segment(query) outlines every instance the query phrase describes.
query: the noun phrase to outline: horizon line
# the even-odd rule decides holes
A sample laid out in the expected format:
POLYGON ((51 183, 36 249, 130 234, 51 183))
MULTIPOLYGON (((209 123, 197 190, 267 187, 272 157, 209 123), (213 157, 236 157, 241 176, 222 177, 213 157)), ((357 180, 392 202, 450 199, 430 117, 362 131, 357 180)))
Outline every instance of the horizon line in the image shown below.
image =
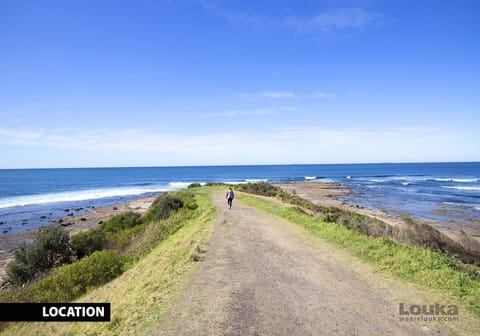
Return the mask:
POLYGON ((457 163, 480 163, 480 161, 387 161, 383 162, 341 162, 319 163, 268 163, 246 164, 222 164, 210 165, 206 164, 178 165, 158 165, 136 166, 95 166, 73 167, 30 167, 0 168, 0 170, 32 170, 55 169, 109 169, 151 168, 197 168, 206 167, 204 168, 213 167, 237 167, 260 166, 303 166, 326 165, 364 165, 409 164, 414 164, 457 163))

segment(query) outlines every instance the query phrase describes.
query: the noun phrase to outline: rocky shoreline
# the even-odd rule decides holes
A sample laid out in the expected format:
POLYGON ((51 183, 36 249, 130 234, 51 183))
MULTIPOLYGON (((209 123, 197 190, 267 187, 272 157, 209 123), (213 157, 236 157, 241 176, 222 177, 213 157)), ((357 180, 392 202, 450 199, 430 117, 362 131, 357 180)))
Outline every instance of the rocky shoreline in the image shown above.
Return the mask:
MULTIPOLYGON (((153 195, 146 197, 138 198, 127 203, 123 203, 102 207, 94 208, 96 207, 69 209, 65 209, 67 215, 59 219, 52 221, 52 225, 59 225, 65 228, 71 235, 81 231, 85 231, 96 227, 115 215, 127 211, 134 211, 141 214, 145 213, 152 203, 159 195, 153 195), (75 216, 75 212, 81 213, 75 216)), ((23 242, 31 241, 36 230, 31 230, 20 233, 0 236, 0 241, 2 248, 0 251, 0 284, 5 274, 5 267, 13 259, 13 251, 23 242)))
MULTIPOLYGON (((332 206, 362 214, 371 217, 378 219, 394 227, 404 228, 410 224, 403 218, 396 216, 398 214, 391 214, 384 211, 366 208, 358 205, 338 200, 336 197, 348 195, 352 192, 347 185, 331 182, 322 182, 311 181, 307 182, 295 182, 274 184, 289 193, 295 194, 314 203, 325 206, 332 206)), ((456 241, 463 239, 462 231, 456 229, 452 222, 427 222, 414 218, 410 217, 410 214, 405 214, 405 218, 421 223, 427 224, 435 228, 444 235, 456 241)), ((480 237, 477 235, 468 235, 479 243, 480 237)))

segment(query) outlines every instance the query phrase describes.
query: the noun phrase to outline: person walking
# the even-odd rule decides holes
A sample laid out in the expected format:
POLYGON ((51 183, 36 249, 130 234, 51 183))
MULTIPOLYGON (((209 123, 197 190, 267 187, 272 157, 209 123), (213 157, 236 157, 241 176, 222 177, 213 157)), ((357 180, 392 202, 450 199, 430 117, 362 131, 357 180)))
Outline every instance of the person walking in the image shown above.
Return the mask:
POLYGON ((234 197, 234 193, 231 187, 230 187, 227 192, 226 195, 227 203, 229 207, 229 209, 231 209, 234 197))

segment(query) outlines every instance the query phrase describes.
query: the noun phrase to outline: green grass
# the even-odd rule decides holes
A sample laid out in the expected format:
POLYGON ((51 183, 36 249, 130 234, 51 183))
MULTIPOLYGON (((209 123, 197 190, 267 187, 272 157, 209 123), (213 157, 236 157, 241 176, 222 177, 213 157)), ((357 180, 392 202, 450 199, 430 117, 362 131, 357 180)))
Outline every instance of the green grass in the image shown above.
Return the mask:
POLYGON ((2 331, 2 335, 146 335, 151 333, 179 294, 188 282, 198 264, 191 260, 198 244, 205 250, 209 239, 213 224, 217 216, 217 208, 211 203, 210 196, 211 189, 205 188, 199 188, 195 193, 195 197, 198 207, 179 216, 175 215, 167 221, 177 221, 167 235, 159 235, 152 239, 145 238, 149 235, 143 235, 140 242, 126 253, 131 261, 128 270, 114 280, 103 286, 92 290, 75 302, 110 302, 112 307, 111 322, 103 323, 14 323, 2 331))
POLYGON ((239 194, 237 198, 247 204, 268 213, 278 216, 302 227, 330 243, 342 247, 361 259, 371 264, 378 270, 389 273, 398 278, 430 290, 433 289, 447 296, 464 303, 475 316, 480 317, 480 271, 479 267, 464 264, 440 253, 405 245, 386 238, 373 238, 350 230, 338 224, 325 222, 298 209, 273 203, 258 197, 239 194))

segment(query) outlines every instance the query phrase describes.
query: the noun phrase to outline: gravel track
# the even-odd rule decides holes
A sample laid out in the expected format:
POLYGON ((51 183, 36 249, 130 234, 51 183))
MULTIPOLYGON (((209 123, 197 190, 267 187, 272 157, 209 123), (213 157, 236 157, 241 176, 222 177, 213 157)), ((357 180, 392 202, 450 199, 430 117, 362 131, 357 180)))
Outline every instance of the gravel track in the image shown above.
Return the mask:
POLYGON ((277 217, 267 215, 236 201, 230 211, 222 195, 214 195, 214 203, 221 209, 208 250, 191 283, 156 330, 155 335, 363 335, 440 335, 430 328, 425 330, 411 323, 401 323, 398 319, 398 305, 388 301, 381 292, 370 287, 350 270, 304 242, 287 230, 277 217))

